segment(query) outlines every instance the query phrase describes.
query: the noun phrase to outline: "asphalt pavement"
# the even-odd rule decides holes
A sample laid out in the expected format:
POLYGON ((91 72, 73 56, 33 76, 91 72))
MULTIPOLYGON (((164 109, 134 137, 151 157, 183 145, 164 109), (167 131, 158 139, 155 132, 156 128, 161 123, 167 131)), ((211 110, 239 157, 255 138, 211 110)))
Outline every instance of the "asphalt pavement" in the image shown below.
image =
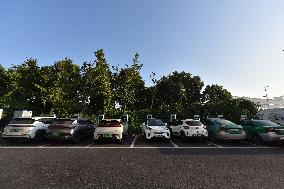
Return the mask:
POLYGON ((185 142, 176 137, 167 142, 161 140, 157 140, 146 142, 142 136, 126 136, 121 144, 109 141, 101 143, 95 143, 90 139, 85 140, 78 144, 66 143, 66 141, 46 141, 41 143, 31 142, 22 142, 11 144, 0 141, 0 189, 13 188, 283 188, 284 184, 283 169, 284 171, 284 145, 273 145, 257 146, 247 141, 239 143, 228 143, 207 141, 203 142, 191 140, 185 142))

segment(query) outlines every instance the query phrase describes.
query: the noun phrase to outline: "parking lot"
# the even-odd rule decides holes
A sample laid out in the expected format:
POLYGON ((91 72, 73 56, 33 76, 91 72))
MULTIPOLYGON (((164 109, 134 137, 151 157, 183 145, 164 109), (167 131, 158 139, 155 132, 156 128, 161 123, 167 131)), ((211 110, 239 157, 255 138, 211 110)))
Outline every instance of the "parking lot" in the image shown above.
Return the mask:
POLYGON ((55 147, 64 148, 78 148, 82 147, 87 148, 233 148, 284 148, 284 143, 273 143, 261 145, 257 145, 249 141, 242 141, 238 142, 232 141, 215 141, 213 142, 209 140, 205 141, 193 140, 189 140, 185 141, 178 137, 172 136, 171 141, 161 140, 163 139, 158 140, 154 140, 146 141, 142 135, 127 135, 123 137, 122 144, 115 141, 104 141, 96 142, 92 139, 85 139, 81 141, 81 142, 77 144, 73 144, 72 142, 64 140, 46 140, 42 142, 28 141, 17 141, 12 143, 10 142, 6 142, 0 138, 0 147, 4 147, 23 148, 30 148, 28 147, 37 148, 35 147, 42 148, 51 148, 55 147))
POLYGON ((84 140, 79 144, 74 144, 64 141, 25 142, 11 143, 6 143, 1 139, 0 156, 0 184, 1 188, 260 188, 281 188, 284 183, 283 175, 284 163, 284 147, 280 144, 273 144, 261 146, 257 146, 249 142, 217 142, 183 141, 175 136, 167 142, 161 140, 146 142, 143 136, 125 136, 121 144, 110 142, 95 143, 90 139, 84 140))

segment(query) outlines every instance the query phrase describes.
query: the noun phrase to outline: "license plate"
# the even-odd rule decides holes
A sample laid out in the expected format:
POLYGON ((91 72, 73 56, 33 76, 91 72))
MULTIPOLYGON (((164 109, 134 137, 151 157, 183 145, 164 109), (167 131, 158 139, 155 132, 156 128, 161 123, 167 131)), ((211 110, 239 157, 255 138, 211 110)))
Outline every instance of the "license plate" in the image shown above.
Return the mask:
POLYGON ((280 140, 284 140, 284 137, 281 137, 280 140))
POLYGON ((11 129, 11 132, 19 132, 21 130, 19 129, 11 129))
POLYGON ((104 134, 103 137, 110 138, 113 136, 110 134, 104 134))
POLYGON ((163 137, 163 135, 156 135, 156 137, 163 137))
POLYGON ((230 132, 228 133, 233 134, 239 134, 239 130, 230 130, 230 132))
POLYGON ((23 135, 19 132, 11 132, 8 134, 13 135, 15 136, 16 135, 23 135))

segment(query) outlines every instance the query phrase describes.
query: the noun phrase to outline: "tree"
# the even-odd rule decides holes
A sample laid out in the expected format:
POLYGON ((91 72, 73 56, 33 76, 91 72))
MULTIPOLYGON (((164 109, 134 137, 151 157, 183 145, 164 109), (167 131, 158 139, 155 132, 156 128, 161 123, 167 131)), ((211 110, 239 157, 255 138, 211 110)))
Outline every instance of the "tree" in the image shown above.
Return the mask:
POLYGON ((102 49, 95 51, 96 60, 95 63, 95 67, 93 71, 95 76, 94 81, 94 88, 96 92, 96 93, 91 96, 91 106, 95 109, 96 113, 105 113, 109 115, 113 114, 114 106, 113 97, 114 97, 110 82, 111 78, 111 73, 109 69, 109 66, 105 58, 105 55, 102 49))
POLYGON ((8 70, 7 74, 9 78, 8 95, 7 93, 6 98, 9 103, 9 109, 12 111, 16 109, 33 109, 35 114, 40 114, 42 111, 42 102, 40 99, 40 91, 36 85, 40 85, 40 76, 39 67, 36 59, 31 58, 26 60, 22 65, 14 66, 8 70))
POLYGON ((75 63, 74 65, 72 60, 68 58, 64 58, 66 59, 56 62, 51 68, 50 76, 47 72, 50 77, 50 80, 47 80, 48 83, 51 82, 51 86, 46 90, 47 94, 47 99, 51 104, 52 110, 55 114, 59 116, 64 117, 70 116, 76 113, 80 112, 79 100, 79 96, 78 91, 80 83, 79 84, 80 78, 80 69, 75 63))
POLYGON ((230 100, 232 97, 231 93, 222 87, 223 86, 217 85, 207 85, 204 91, 203 92, 203 102, 216 103, 222 102, 225 101, 230 100))
POLYGON ((139 55, 140 54, 136 53, 133 59, 133 62, 131 66, 126 65, 126 68, 117 69, 119 68, 117 67, 114 69, 116 73, 113 73, 113 87, 116 95, 115 96, 116 101, 122 106, 122 110, 124 111, 133 110, 143 101, 142 95, 143 91, 145 88, 145 84, 140 74, 140 71, 143 65, 138 62, 139 55))
POLYGON ((189 73, 181 72, 180 73, 176 71, 171 74, 167 76, 163 76, 160 80, 157 81, 156 90, 156 96, 153 109, 155 110, 162 109, 166 111, 160 111, 160 116, 166 115, 167 119, 171 113, 177 113, 180 118, 187 117, 192 117, 194 112, 185 112, 184 109, 191 109, 188 107, 193 107, 197 104, 200 104, 201 100, 201 90, 204 85, 199 76, 193 76, 189 73))
POLYGON ((7 71, 0 63, 0 106, 1 108, 9 106, 8 105, 8 104, 6 100, 7 100, 7 95, 9 92, 9 78, 7 72, 7 71))

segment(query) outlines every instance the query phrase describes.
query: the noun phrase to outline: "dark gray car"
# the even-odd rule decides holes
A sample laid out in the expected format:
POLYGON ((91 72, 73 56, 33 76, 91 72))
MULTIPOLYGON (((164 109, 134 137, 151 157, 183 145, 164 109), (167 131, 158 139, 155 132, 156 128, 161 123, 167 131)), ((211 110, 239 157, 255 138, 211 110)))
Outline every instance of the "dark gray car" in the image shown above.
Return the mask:
POLYGON ((70 140, 76 143, 80 142, 81 139, 89 137, 92 138, 95 130, 95 126, 94 125, 91 121, 83 119, 79 119, 75 118, 77 119, 57 119, 50 124, 48 128, 48 133, 47 135, 49 138, 64 139, 70 140))

